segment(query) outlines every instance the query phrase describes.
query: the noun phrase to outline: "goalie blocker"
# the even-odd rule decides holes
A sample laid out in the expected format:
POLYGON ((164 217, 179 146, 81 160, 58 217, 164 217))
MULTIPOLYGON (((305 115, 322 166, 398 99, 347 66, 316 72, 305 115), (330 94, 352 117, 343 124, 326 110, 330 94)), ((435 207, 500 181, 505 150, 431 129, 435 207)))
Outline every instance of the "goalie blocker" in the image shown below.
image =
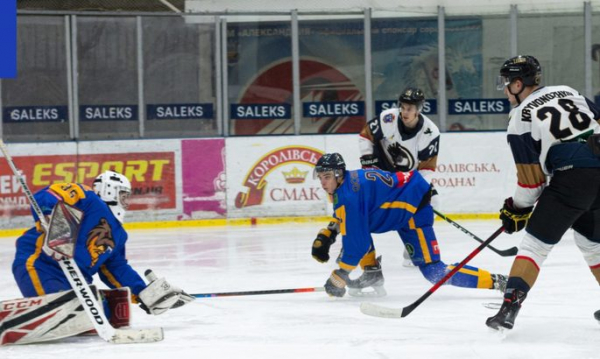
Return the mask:
MULTIPOLYGON (((38 297, 24 298, 4 301, 0 302, 0 345, 39 343, 69 337, 88 332, 94 333, 94 326, 83 309, 74 291, 70 290, 38 297)), ((109 290, 103 290, 97 291, 94 286, 89 286, 93 294, 103 306, 110 323, 115 328, 128 327, 130 323, 130 291, 128 287, 109 290)))

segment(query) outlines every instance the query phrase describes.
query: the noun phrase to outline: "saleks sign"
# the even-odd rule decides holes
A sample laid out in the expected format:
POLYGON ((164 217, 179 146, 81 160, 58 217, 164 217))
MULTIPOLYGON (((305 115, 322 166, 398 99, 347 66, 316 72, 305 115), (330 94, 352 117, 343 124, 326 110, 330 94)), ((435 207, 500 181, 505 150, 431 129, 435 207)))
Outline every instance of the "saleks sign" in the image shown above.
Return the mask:
POLYGON ((235 198, 235 207, 239 209, 262 204, 267 201, 272 203, 279 202, 285 202, 322 201, 324 194, 320 192, 320 188, 312 181, 312 169, 323 153, 321 150, 306 146, 293 145, 274 149, 260 157, 252 166, 246 175, 243 184, 246 190, 238 193, 235 198))
MULTIPOLYGON (((96 176, 107 170, 112 170, 123 174, 131 181, 132 193, 130 210, 159 209, 175 208, 175 179, 174 152, 150 152, 148 153, 91 154, 73 155, 23 156, 14 158, 15 164, 24 174, 31 191, 35 192, 53 183, 68 182, 82 183, 91 186, 96 176)), ((5 161, 0 161, 0 215, 26 215, 30 214, 28 202, 23 189, 5 161)))

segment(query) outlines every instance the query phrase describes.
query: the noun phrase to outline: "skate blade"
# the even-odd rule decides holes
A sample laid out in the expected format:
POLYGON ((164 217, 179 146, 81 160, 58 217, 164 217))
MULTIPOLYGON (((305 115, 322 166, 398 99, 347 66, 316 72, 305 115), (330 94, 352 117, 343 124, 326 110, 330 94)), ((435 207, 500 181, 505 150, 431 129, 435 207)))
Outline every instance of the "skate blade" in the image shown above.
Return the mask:
POLYGON ((497 328, 488 327, 488 332, 494 337, 500 340, 504 340, 507 336, 507 335, 510 331, 510 330, 501 326, 500 326, 497 328))
MULTIPOLYGON (((371 297, 369 298, 378 297, 382 297, 387 295, 386 289, 381 286, 379 287, 370 287, 374 290, 370 291, 361 291, 363 290, 358 288, 348 288, 348 294, 353 297, 371 297)), ((367 289, 368 288, 363 288, 363 289, 367 289)))
POLYGON ((489 303, 482 303, 482 305, 486 308, 495 310, 499 310, 501 307, 502 303, 495 303, 491 302, 489 303))

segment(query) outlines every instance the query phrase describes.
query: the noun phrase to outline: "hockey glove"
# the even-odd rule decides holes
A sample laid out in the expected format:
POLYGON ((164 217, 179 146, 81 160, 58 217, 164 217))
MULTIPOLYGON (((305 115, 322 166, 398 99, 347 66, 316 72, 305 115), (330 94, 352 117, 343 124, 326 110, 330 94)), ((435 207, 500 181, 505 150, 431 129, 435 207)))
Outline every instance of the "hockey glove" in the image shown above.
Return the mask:
POLYGON ((328 228, 324 228, 320 230, 316 238, 313 242, 312 247, 312 255, 314 259, 321 263, 325 263, 330 259, 329 252, 331 246, 336 240, 338 233, 335 229, 331 228, 333 223, 335 222, 331 222, 328 228))
POLYGON ((178 308, 193 301, 195 298, 169 283, 163 278, 157 279, 156 275, 151 270, 147 270, 145 274, 150 283, 146 288, 139 293, 140 307, 149 314, 158 315, 163 313, 170 309, 178 308))
POLYGON ((331 275, 326 282, 324 286, 327 294, 334 297, 344 297, 346 290, 346 282, 350 281, 349 276, 349 272, 345 270, 340 268, 333 271, 331 275))
POLYGON ((360 157, 360 162, 363 170, 364 169, 379 169, 379 160, 376 156, 371 154, 372 155, 364 155, 360 157))
POLYGON ((533 210, 533 207, 529 207, 521 209, 515 207, 513 202, 513 198, 511 196, 505 200, 503 208, 500 210, 500 214, 499 218, 501 219, 505 232, 511 234, 519 231, 526 227, 527 224, 533 210))

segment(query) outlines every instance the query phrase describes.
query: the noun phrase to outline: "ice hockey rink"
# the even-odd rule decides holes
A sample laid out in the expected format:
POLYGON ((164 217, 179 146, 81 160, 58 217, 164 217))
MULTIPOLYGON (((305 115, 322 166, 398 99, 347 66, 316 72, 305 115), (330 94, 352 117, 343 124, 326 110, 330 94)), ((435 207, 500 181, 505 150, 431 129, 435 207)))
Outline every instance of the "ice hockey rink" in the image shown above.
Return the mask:
MULTIPOLYGON (((412 303, 431 287, 417 269, 402 267, 402 245, 395 232, 375 236, 378 253, 383 256, 383 267, 388 295, 382 298, 330 298, 324 293, 297 293, 198 299, 187 306, 158 316, 150 316, 137 307, 132 309, 132 326, 138 328, 160 326, 164 328, 165 340, 159 343, 122 345, 105 343, 98 337, 78 337, 45 344, 0 347, 0 359, 71 358, 161 358, 346 358, 600 358, 600 326, 593 318, 593 313, 600 308, 600 290, 568 232, 545 263, 537 283, 522 308, 514 330, 504 334, 491 331, 483 322, 497 312, 483 305, 502 302, 498 291, 441 287, 405 319, 385 319, 366 316, 359 311, 361 302, 368 301, 398 309, 412 303)), ((322 265, 311 258, 310 251, 311 243, 321 225, 313 223, 289 223, 276 225, 134 230, 129 232, 128 259, 140 273, 149 268, 190 293, 268 290, 322 286, 335 266, 334 260, 322 265)), ((445 222, 435 221, 443 260, 447 263, 459 262, 479 245, 476 241, 445 222)), ((12 299, 20 296, 10 270, 14 251, 14 238, 0 238, 0 299, 12 299)), ((501 257, 486 248, 469 263, 494 272, 508 273, 513 257, 501 257)), ((499 227, 499 221, 459 221, 464 226, 484 240, 499 227)), ((498 249, 505 249, 519 244, 521 236, 519 232, 511 236, 503 234, 491 243, 498 249)), ((334 257, 340 249, 339 242, 331 248, 334 257)))

